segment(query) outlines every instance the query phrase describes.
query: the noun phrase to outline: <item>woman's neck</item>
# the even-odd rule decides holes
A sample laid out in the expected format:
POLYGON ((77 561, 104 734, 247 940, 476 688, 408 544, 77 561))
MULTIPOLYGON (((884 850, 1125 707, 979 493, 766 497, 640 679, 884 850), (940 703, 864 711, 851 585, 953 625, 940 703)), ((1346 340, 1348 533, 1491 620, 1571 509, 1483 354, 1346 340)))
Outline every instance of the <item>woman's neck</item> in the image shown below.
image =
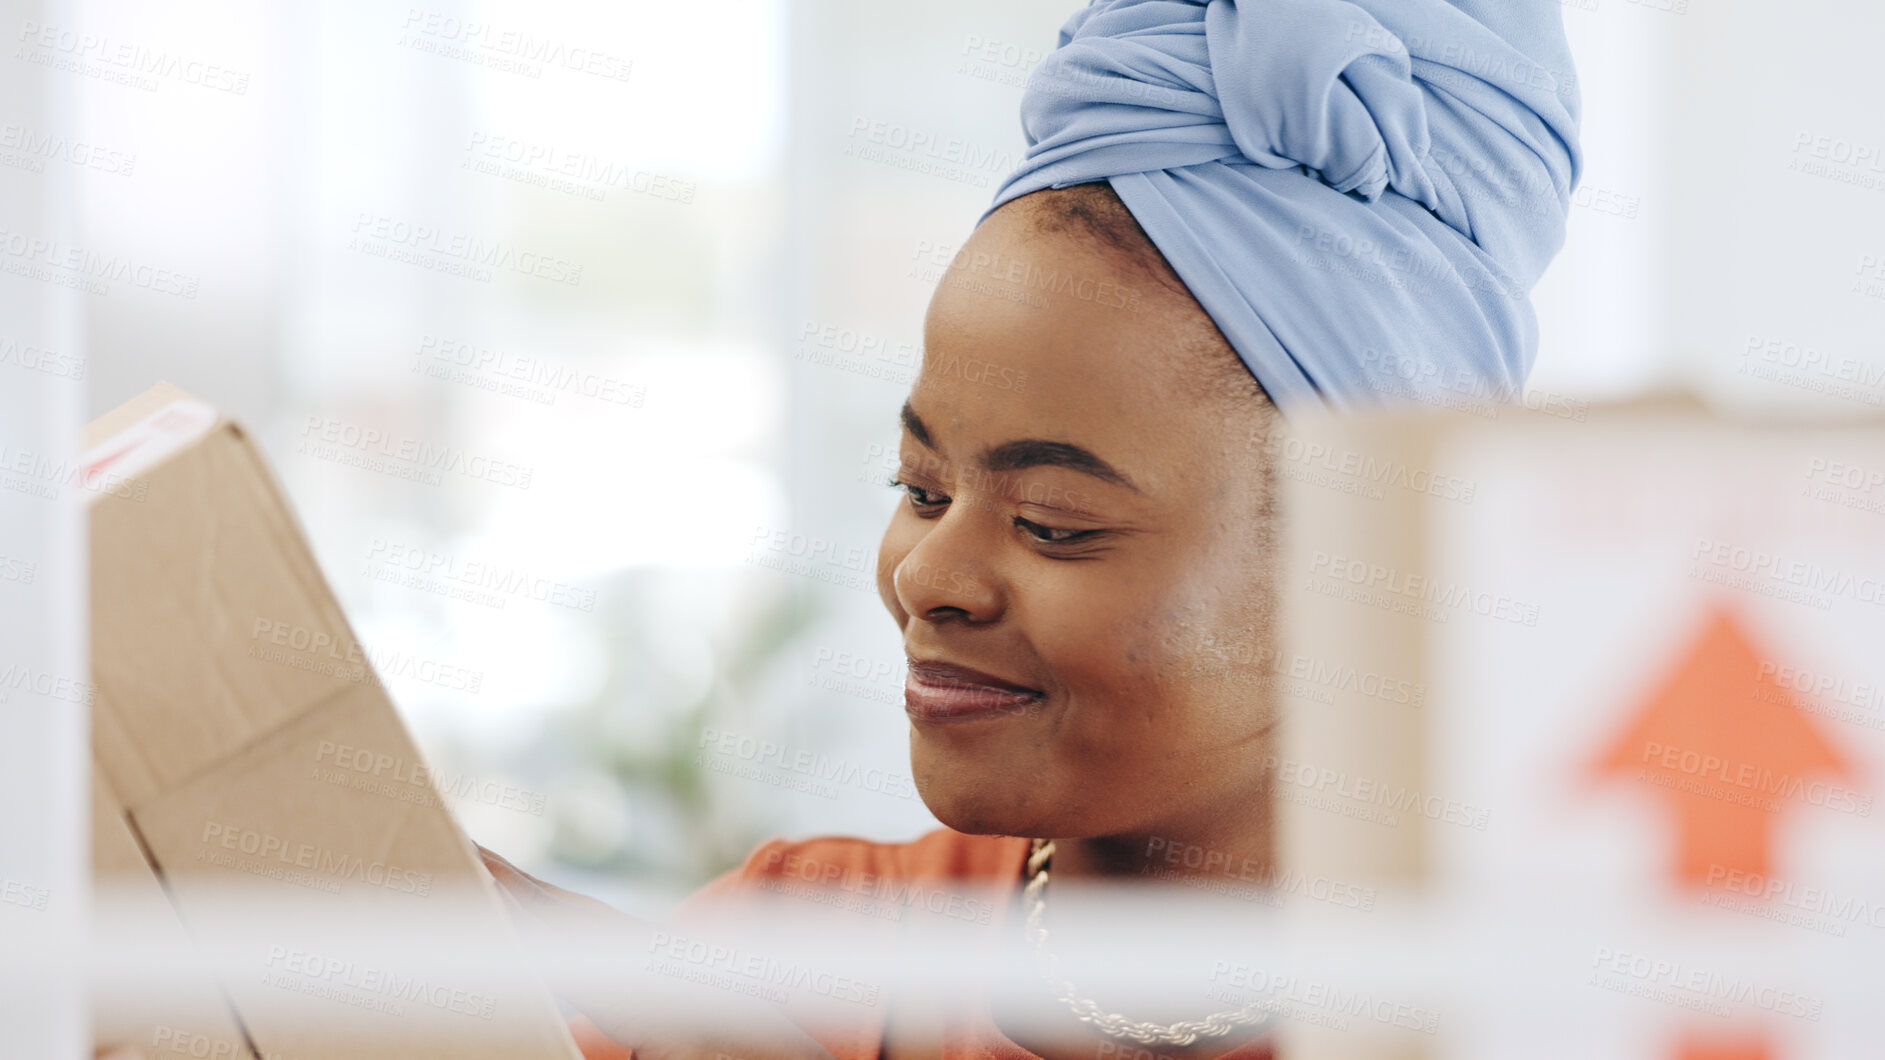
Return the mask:
POLYGON ((1220 837, 1200 836, 1184 837, 1153 834, 1056 840, 1051 870, 1053 880, 1089 883, 1165 882, 1182 884, 1208 880, 1233 882, 1253 887, 1266 886, 1274 880, 1275 862, 1271 838, 1267 831, 1261 835, 1220 837))
POLYGON ((1052 879, 1095 883, 1233 881, 1255 887, 1265 886, 1275 878, 1275 857, 1273 801, 1264 789, 1233 801, 1236 810, 1227 813, 1220 807, 1179 820, 1107 836, 1056 839, 1051 869, 1052 879))
MULTIPOLYGON (((1115 958, 1137 966, 1147 959, 1173 960, 1166 948, 1190 938, 1193 953, 1158 972, 1163 990, 1139 995, 1103 985, 1094 1001, 1133 1019, 1166 1024, 1239 1009, 1249 998, 1227 1000, 1211 991, 1220 957, 1213 947, 1237 954, 1261 952, 1249 937, 1265 923, 1274 868, 1270 799, 1236 800, 1241 813, 1200 815, 1200 819, 1102 837, 1055 839, 1044 900, 1048 947, 1077 982, 1091 990, 1108 964, 1094 955, 1112 950, 1115 958), (1196 984, 1196 995, 1163 996, 1179 981, 1196 984), (1149 891, 1147 884, 1171 887, 1170 896, 1149 891), (1132 893, 1110 892, 1111 887, 1131 888, 1132 893)), ((1011 984, 991 1010, 996 1023, 1013 1041, 1049 1060, 1115 1055, 1165 1056, 1175 1060, 1207 1060, 1268 1036, 1272 1028, 1264 1022, 1191 1045, 1144 1049, 1109 1038, 1074 1019, 1028 959, 1014 961, 1011 984)), ((1021 940, 1022 915, 1014 917, 1012 943, 1027 951, 1021 940)))

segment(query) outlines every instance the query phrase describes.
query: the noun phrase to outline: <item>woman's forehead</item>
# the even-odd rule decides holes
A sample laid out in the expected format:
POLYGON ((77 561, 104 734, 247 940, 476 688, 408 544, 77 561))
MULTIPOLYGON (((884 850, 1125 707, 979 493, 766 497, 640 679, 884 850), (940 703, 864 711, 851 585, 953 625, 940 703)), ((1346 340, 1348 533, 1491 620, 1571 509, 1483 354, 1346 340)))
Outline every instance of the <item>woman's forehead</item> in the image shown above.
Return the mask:
POLYGON ((1253 415, 1267 403, 1197 302, 1156 282, 1142 266, 1123 259, 1119 250, 1077 227, 1044 228, 1019 209, 1025 199, 989 217, 975 232, 937 286, 926 320, 923 362, 909 404, 933 433, 931 448, 954 460, 1019 439, 1049 439, 1091 449, 1135 481, 1161 482, 1190 469, 1214 468, 1223 457, 1224 394, 1244 395, 1253 415), (1200 371, 1201 355, 1209 353, 1240 379, 1251 393, 1221 385, 1216 374, 1200 371), (1214 350, 1201 350, 1199 335, 1215 339, 1214 350))
MULTIPOLYGON (((904 423, 907 445, 945 465, 1011 475, 1035 475, 1051 468, 1072 471, 1093 483, 1093 489, 1150 499, 1167 493, 1171 484, 1239 472, 1227 466, 1221 416, 1200 405, 1186 403, 1190 389, 1146 386, 1137 373, 1082 370, 1070 359, 1055 362, 1057 368, 1026 377, 1003 378, 992 362, 980 362, 967 353, 954 363, 932 354, 910 395, 904 423)), ((1024 363, 1038 365, 1055 360, 1051 355, 1035 353, 1024 363)))
POLYGON ((996 385, 1026 393, 1029 382, 1060 387, 1094 372, 1138 382, 1167 354, 1173 329, 1168 292, 1156 292, 1139 271, 1121 267, 1115 253, 1071 232, 1037 232, 996 215, 977 230, 939 282, 925 321, 925 375, 941 381, 988 367, 1002 373, 996 385))

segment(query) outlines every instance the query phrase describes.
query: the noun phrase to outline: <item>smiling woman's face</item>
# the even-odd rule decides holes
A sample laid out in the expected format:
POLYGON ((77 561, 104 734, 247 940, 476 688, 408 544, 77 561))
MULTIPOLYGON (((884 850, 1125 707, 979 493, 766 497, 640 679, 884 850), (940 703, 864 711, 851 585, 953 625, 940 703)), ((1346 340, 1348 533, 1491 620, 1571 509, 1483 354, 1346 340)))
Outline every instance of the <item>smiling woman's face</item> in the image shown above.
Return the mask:
POLYGON ((1001 209, 979 227, 938 289, 926 318, 924 366, 904 409, 899 478, 905 493, 884 535, 877 574, 881 596, 901 628, 910 664, 913 775, 927 805, 945 825, 970 833, 1070 837, 1209 834, 1208 821, 1259 796, 1274 714, 1262 673, 1271 645, 1272 478, 1265 443, 1277 415, 1264 399, 1225 383, 1243 371, 1194 301, 1078 225, 1042 224, 1031 196, 1001 209))

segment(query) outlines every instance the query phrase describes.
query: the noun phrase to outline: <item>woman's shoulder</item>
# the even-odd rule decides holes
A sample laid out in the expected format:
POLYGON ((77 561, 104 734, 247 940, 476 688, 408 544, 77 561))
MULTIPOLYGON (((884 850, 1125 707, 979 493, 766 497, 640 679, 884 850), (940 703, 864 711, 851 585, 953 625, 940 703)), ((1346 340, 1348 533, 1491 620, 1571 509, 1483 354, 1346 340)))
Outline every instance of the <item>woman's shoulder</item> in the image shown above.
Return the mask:
POLYGON ((738 871, 747 879, 795 879, 843 886, 862 874, 889 879, 997 879, 1012 875, 1018 876, 1031 842, 1023 837, 971 835, 943 827, 909 841, 883 842, 842 835, 822 835, 796 840, 775 838, 757 846, 738 871))
POLYGON ((746 899, 760 893, 801 894, 824 891, 911 900, 912 889, 904 885, 929 881, 983 881, 998 888, 1011 881, 1018 883, 1031 841, 1022 837, 969 835, 942 827, 909 841, 884 842, 843 835, 822 835, 799 839, 774 838, 758 845, 740 865, 726 871, 688 898, 672 916, 684 919, 710 909, 724 911, 729 899, 746 899))

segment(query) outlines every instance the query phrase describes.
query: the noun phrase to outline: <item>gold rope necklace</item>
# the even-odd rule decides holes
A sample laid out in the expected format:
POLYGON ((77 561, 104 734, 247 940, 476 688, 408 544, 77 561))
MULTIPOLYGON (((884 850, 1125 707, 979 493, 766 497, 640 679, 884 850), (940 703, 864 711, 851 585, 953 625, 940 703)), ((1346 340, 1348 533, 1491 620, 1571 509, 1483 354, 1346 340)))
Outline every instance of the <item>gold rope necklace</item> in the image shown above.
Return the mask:
POLYGON ((1055 851, 1052 840, 1034 839, 1027 864, 1028 879, 1023 894, 1026 915, 1023 932, 1046 967, 1041 971, 1055 996, 1076 1018, 1112 1038, 1130 1040, 1140 1044, 1186 1046, 1205 1038, 1221 1037, 1241 1026, 1262 1024, 1269 1014, 1262 999, 1255 999, 1236 1010, 1215 1013, 1201 1019, 1162 1024, 1131 1020, 1120 1014, 1102 1012, 1095 1001, 1080 996, 1071 981, 1060 975, 1058 957, 1046 950, 1047 930, 1043 923, 1045 908, 1044 893, 1049 876, 1048 863, 1055 851))

